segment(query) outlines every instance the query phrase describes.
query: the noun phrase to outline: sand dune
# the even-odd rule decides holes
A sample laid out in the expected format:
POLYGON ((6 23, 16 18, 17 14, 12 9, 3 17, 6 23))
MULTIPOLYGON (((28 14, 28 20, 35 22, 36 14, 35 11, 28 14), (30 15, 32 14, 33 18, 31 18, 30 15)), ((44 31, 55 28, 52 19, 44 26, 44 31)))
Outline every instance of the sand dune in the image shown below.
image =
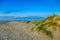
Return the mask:
POLYGON ((12 21, 8 22, 4 22, 0 23, 0 40, 60 40, 59 36, 60 38, 59 31, 56 31, 54 35, 55 35, 55 38, 52 39, 42 33, 41 35, 40 33, 40 35, 35 32, 31 32, 31 29, 34 25, 32 22, 28 23, 21 21, 23 22, 19 21, 21 22, 17 21, 12 21))
MULTIPOLYGON (((37 22, 40 25, 40 24, 42 22, 43 24, 42 25, 44 25, 42 26, 43 27, 43 26, 47 26, 47 31, 46 31, 46 29, 44 30, 44 29, 41 29, 41 26, 40 29, 42 30, 38 32, 37 32, 37 30, 35 29, 36 27, 35 27, 36 26, 34 21, 8 21, 8 22, 0 22, 0 40, 60 40, 60 21, 55 18, 54 16, 56 16, 55 15, 52 17, 54 21, 53 22, 49 19, 50 17, 49 17, 46 19, 46 22, 44 22, 44 19, 43 22, 42 21, 37 21, 37 22), (52 32, 53 35, 53 38, 49 37, 50 35, 46 35, 44 32, 44 31, 47 32, 51 31, 50 33, 52 32), (34 28, 34 31, 32 31, 32 28, 34 28), (55 23, 55 22, 57 22, 55 23), (46 23, 48 23, 46 24, 46 23), (48 25, 50 25, 48 26, 48 25), (50 30, 48 31, 48 30, 50 30), (54 18, 53 17, 54 17, 54 18), (52 24, 53 23, 53 24, 52 24), (57 24, 56 23, 57 23, 57 24), (56 24, 56 25, 55 24, 56 24), (43 32, 42 31, 43 31, 43 32)), ((60 19, 58 18, 58 19, 60 19)))
POLYGON ((0 40, 37 40, 41 39, 37 36, 32 34, 31 31, 31 27, 34 25, 31 23, 27 24, 24 22, 12 21, 11 22, 3 23, 5 22, 1 23, 0 24, 0 40))

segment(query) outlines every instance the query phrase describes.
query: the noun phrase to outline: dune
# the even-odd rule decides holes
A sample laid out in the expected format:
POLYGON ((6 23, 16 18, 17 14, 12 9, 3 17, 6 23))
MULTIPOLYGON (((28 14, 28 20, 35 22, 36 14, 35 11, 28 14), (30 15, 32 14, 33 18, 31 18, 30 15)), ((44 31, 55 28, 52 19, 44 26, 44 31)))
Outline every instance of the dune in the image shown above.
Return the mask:
POLYGON ((17 21, 12 21, 8 22, 0 22, 0 40, 34 40, 41 39, 37 37, 39 36, 34 35, 31 31, 31 27, 35 26, 31 23, 27 23, 22 21, 23 22, 19 21, 21 22, 17 21))
POLYGON ((60 40, 60 16, 54 15, 52 16, 50 16, 46 18, 43 20, 29 21, 10 21, 4 22, 0 22, 0 40, 60 40), (52 22, 52 20, 53 20, 53 21, 52 22), (36 30, 36 28, 37 28, 37 29, 36 30), (37 32, 37 30, 38 30, 38 31, 37 32))

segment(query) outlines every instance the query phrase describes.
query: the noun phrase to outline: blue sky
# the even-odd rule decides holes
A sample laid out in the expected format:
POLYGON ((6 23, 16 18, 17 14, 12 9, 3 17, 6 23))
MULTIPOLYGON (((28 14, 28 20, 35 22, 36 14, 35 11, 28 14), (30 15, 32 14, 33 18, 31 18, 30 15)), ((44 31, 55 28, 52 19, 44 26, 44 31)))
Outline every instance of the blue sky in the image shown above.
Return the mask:
POLYGON ((59 14, 60 12, 60 0, 0 0, 0 16, 45 16, 50 14, 55 13, 59 14))

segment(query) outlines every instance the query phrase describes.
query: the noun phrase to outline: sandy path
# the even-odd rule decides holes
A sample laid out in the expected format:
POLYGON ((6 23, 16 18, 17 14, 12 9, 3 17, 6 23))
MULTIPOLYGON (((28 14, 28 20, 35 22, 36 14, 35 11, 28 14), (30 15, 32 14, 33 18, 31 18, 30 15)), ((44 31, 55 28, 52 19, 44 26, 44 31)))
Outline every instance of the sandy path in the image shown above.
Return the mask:
POLYGON ((12 21, 14 22, 10 22, 3 24, 5 23, 1 24, 0 22, 0 40, 60 40, 60 36, 58 30, 55 34, 54 33, 55 37, 54 39, 51 39, 45 35, 41 34, 39 35, 35 33, 31 32, 31 29, 34 25, 31 23, 22 22, 18 22, 12 21))
POLYGON ((6 24, 1 24, 0 27, 0 40, 37 40, 41 39, 37 36, 33 34, 32 35, 31 28, 33 25, 31 23, 27 24, 22 22, 10 22, 6 24))

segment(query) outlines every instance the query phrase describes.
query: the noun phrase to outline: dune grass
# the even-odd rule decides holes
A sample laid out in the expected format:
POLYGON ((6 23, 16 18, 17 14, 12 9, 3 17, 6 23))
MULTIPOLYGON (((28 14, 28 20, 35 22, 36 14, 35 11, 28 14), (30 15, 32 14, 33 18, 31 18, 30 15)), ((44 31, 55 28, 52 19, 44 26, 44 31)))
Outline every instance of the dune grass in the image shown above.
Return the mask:
POLYGON ((44 32, 48 36, 52 38, 53 38, 53 33, 50 30, 47 30, 48 27, 50 26, 50 27, 52 27, 54 30, 56 30, 56 26, 59 26, 57 25, 57 18, 58 18, 58 20, 60 19, 60 16, 57 15, 55 14, 50 15, 50 16, 46 17, 45 19, 37 21, 39 20, 35 21, 35 26, 37 26, 35 29, 39 32, 40 31, 44 32), (58 17, 56 18, 56 17, 58 17), (38 25, 40 25, 38 26, 38 25))
POLYGON ((43 24, 37 27, 38 32, 39 31, 42 31, 47 35, 52 38, 53 38, 52 32, 45 29, 48 28, 43 24))

